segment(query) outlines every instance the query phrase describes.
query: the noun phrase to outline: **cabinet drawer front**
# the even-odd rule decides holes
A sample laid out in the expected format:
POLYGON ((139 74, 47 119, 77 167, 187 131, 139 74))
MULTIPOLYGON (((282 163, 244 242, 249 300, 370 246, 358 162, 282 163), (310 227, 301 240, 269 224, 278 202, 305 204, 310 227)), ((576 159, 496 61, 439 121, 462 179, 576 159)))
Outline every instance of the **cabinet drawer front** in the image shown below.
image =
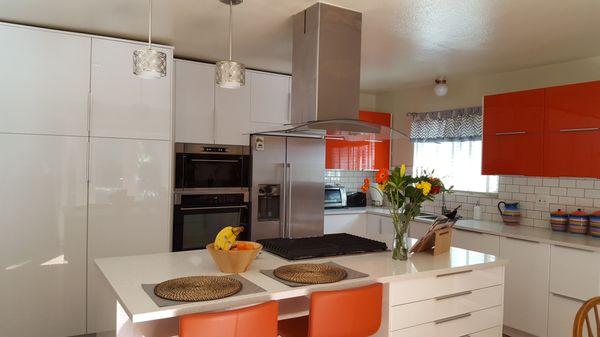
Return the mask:
POLYGON ((501 285, 477 290, 461 292, 423 301, 396 306, 391 308, 390 319, 391 330, 393 331, 410 327, 425 323, 431 322, 448 317, 476 311, 487 308, 498 306, 502 304, 503 289, 501 285))
POLYGON ((557 246, 551 246, 551 257, 550 291, 554 293, 582 300, 586 300, 600 294, 599 283, 600 285, 600 254, 594 252, 575 249, 557 246))
POLYGON ((496 326, 496 327, 484 330, 476 333, 472 333, 463 337, 502 337, 502 327, 500 326, 496 326))
POLYGON ((390 306, 398 305, 413 302, 421 301, 447 295, 504 284, 504 267, 496 267, 496 268, 477 270, 467 270, 456 272, 450 272, 433 277, 412 279, 399 282, 394 282, 390 284, 390 306))
POLYGON ((549 304, 549 316, 548 333, 549 337, 560 337, 571 336, 573 328, 573 323, 578 310, 584 302, 550 293, 549 304))
POLYGON ((495 256, 499 255, 499 243, 500 241, 499 236, 492 235, 469 231, 464 230, 456 229, 453 234, 452 243, 453 246, 475 251, 482 252, 488 254, 495 255, 495 256))
MULTIPOLYGON (((448 321, 441 320, 436 322, 424 324, 409 328, 395 331, 390 334, 391 337, 422 337, 426 336, 445 337, 450 337, 463 336, 481 332, 491 328, 496 327, 502 324, 502 306, 495 307, 473 312, 467 315, 459 316, 451 320, 451 316, 448 321)), ((484 334, 483 336, 488 336, 484 334)))

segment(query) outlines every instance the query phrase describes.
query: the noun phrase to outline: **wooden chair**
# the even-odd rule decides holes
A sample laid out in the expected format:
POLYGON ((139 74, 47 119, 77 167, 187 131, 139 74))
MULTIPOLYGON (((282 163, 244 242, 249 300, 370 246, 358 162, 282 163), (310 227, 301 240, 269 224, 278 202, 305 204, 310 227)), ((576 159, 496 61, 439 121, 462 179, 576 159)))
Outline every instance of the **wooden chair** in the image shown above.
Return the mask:
POLYGON ((600 322, 598 306, 600 305, 600 297, 594 297, 584 303, 578 311, 574 321, 573 330, 573 337, 584 337, 585 330, 587 332, 587 337, 600 337, 600 322), (593 310, 594 314, 593 316, 595 323, 590 322, 590 315, 593 310), (592 324, 595 324, 595 328, 592 327, 592 324))

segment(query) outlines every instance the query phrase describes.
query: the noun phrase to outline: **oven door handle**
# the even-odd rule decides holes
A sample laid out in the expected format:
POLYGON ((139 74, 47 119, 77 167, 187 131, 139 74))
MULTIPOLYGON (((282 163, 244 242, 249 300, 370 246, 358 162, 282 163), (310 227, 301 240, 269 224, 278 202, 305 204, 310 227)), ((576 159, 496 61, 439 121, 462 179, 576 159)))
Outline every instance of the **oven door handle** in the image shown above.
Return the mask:
POLYGON ((190 159, 191 162, 216 162, 233 163, 237 163, 240 161, 238 160, 227 160, 221 159, 223 160, 217 159, 190 159))
POLYGON ((236 209, 247 208, 247 206, 245 205, 238 205, 234 206, 221 206, 201 207, 183 207, 179 209, 182 211, 203 210, 220 209, 236 209))

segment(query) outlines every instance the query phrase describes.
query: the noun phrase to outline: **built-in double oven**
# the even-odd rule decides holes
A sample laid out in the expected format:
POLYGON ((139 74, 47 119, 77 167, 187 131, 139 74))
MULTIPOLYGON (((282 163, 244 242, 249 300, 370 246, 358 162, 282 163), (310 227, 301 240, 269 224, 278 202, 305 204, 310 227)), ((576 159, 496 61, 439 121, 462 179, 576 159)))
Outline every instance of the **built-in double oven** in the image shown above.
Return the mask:
POLYGON ((249 197, 249 184, 250 152, 248 146, 223 146, 211 144, 189 144, 177 143, 175 147, 175 184, 172 249, 176 251, 202 249, 212 242, 219 231, 226 226, 243 226, 247 229, 242 234, 242 239, 248 238, 250 234, 249 197))

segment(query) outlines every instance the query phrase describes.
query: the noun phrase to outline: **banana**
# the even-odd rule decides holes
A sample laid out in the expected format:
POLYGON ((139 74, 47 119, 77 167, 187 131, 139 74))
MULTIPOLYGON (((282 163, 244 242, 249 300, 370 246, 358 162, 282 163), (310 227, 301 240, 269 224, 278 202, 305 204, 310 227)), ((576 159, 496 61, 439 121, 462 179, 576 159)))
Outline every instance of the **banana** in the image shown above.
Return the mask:
POLYGON ((237 227, 227 226, 220 231, 217 235, 215 239, 214 245, 215 249, 220 250, 224 250, 228 251, 234 246, 237 240, 238 235, 245 229, 241 226, 237 227))

